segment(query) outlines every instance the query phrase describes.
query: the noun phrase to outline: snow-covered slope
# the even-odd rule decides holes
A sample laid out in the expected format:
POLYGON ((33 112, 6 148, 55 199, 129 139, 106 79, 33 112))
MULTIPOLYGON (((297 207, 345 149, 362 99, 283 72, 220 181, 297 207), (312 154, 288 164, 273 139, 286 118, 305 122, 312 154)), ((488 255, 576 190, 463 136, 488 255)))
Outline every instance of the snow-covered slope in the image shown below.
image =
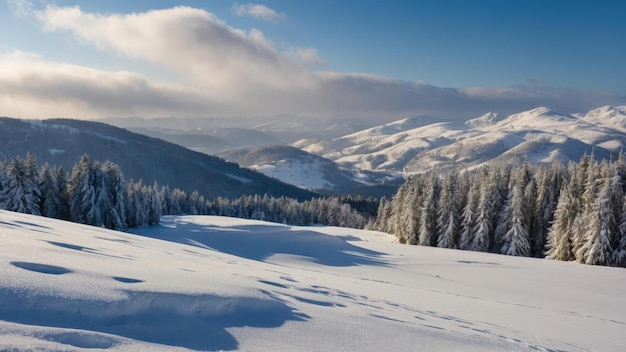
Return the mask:
POLYGON ((266 175, 287 183, 303 188, 326 194, 359 194, 365 196, 391 196, 397 188, 392 186, 400 180, 386 173, 367 172, 357 173, 339 168, 336 163, 330 160, 291 146, 274 145, 251 148, 243 148, 222 152, 218 156, 230 161, 235 162, 242 166, 253 169, 266 175))
POLYGON ((594 150, 597 158, 609 158, 611 152, 617 152, 626 146, 626 106, 616 107, 609 106, 593 110, 583 115, 572 115, 561 113, 542 107, 508 116, 491 113, 469 120, 463 125, 438 122, 432 119, 406 119, 325 141, 298 140, 294 145, 305 150, 328 158, 347 168, 393 172, 417 173, 437 168, 441 169, 474 167, 486 163, 518 163, 525 160, 549 164, 557 160, 564 162, 579 160, 583 153, 594 150))
POLYGON ((161 226, 137 230, 138 236, 44 218, 0 211, 0 268, 0 350, 153 350, 331 351, 623 351, 625 335, 626 288, 623 269, 580 265, 571 263, 393 244, 390 236, 375 232, 326 227, 293 227, 262 222, 218 217, 165 217, 161 226))
POLYGON ((622 131, 626 131, 626 106, 605 106, 589 111, 586 115, 579 116, 584 120, 597 125, 603 125, 613 127, 622 131))
POLYGON ((296 186, 309 189, 336 189, 340 187, 354 189, 358 184, 352 180, 352 175, 348 172, 340 170, 334 162, 325 158, 288 146, 274 145, 270 146, 251 148, 245 148, 223 152, 219 156, 245 167, 253 169, 266 175, 296 186))

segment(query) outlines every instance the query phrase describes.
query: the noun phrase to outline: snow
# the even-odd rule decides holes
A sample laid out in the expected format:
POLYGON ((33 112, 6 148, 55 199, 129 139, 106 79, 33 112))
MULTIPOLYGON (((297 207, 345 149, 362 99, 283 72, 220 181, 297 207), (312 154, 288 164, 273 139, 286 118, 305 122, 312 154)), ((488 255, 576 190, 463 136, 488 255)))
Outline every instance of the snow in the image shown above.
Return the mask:
POLYGON ((48 150, 51 155, 55 155, 65 153, 65 150, 63 149, 52 148, 48 150))
POLYGON ((345 168, 386 172, 402 172, 407 175, 437 168, 441 170, 456 168, 472 169, 478 165, 489 164, 517 163, 521 160, 536 160, 552 163, 555 156, 560 156, 560 161, 566 164, 570 161, 578 161, 584 152, 590 153, 594 146, 604 148, 602 157, 608 157, 609 152, 618 152, 623 148, 626 130, 626 106, 606 106, 582 114, 572 115, 558 112, 545 107, 541 107, 507 116, 491 112, 477 118, 468 120, 462 125, 425 118, 406 119, 370 128, 344 136, 322 141, 300 141, 293 144, 309 152, 324 156, 345 168), (538 135, 543 142, 538 144, 538 135), (568 151, 560 154, 559 149, 568 151))
POLYGON ((623 269, 490 254, 401 245, 384 233, 331 227, 296 227, 257 221, 209 216, 165 216, 159 226, 134 230, 134 235, 28 215, 0 211, 0 267, 0 350, 121 350, 362 351, 622 351, 625 341, 626 286, 623 269))
POLYGON ((275 178, 283 182, 303 188, 310 189, 331 188, 333 185, 326 179, 323 170, 322 172, 323 163, 318 160, 307 159, 306 160, 292 159, 275 161, 273 164, 262 164, 249 166, 250 168, 262 173, 267 176, 275 178))

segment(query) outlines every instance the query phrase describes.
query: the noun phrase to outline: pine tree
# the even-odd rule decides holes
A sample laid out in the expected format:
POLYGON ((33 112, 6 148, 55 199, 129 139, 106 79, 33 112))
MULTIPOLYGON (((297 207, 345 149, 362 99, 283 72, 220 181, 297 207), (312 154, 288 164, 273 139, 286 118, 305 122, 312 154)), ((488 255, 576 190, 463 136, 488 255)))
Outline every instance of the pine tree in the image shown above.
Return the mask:
POLYGON ((590 222, 598 219, 593 218, 598 214, 594 214, 598 208, 593 206, 596 201, 598 190, 598 180, 599 176, 597 163, 593 160, 593 152, 590 159, 583 164, 583 160, 579 167, 581 171, 580 177, 578 180, 580 196, 580 204, 579 211, 573 225, 573 242, 572 250, 578 263, 584 263, 587 259, 579 256, 583 255, 587 252, 581 249, 585 244, 590 222), (584 180, 581 178, 585 176, 584 180))
POLYGON ((528 256, 530 253, 530 246, 528 230, 526 224, 527 215, 524 212, 524 201, 523 184, 515 184, 511 193, 508 220, 510 222, 508 229, 503 238, 504 240, 504 244, 501 250, 502 254, 517 256, 528 256))
POLYGON ((613 253, 612 261, 614 266, 626 267, 626 195, 623 196, 621 216, 620 217, 620 222, 618 227, 617 240, 617 244, 613 253))
POLYGON ((48 165, 46 163, 39 173, 40 176, 39 187, 41 191, 41 204, 40 202, 41 215, 47 217, 61 219, 64 206, 62 204, 62 198, 59 192, 58 180, 53 175, 48 165))
POLYGON ((611 202, 614 182, 606 181, 600 191, 592 207, 584 235, 584 243, 576 252, 577 262, 594 265, 611 265, 613 253, 612 243, 617 231, 616 224, 617 224, 611 202))
POLYGON ((146 227, 149 223, 149 203, 146 202, 145 193, 145 186, 142 179, 135 183, 132 178, 128 185, 128 205, 127 216, 128 227, 146 227))
POLYGON ((543 254, 547 241, 549 228, 552 223, 554 218, 559 197, 559 192, 561 185, 562 172, 563 166, 559 163, 554 163, 551 169, 544 169, 539 178, 537 196, 535 204, 535 223, 533 227, 535 232, 534 236, 531 237, 531 254, 540 258, 543 254))
POLYGON ((95 177, 95 171, 93 165, 90 161, 88 155, 84 154, 79 161, 73 168, 71 177, 68 184, 70 219, 74 222, 86 224, 93 220, 94 212, 93 208, 96 202, 95 177))
POLYGON ((494 229, 494 220, 497 215, 497 210, 499 206, 499 195, 497 179, 495 173, 481 185, 480 194, 480 198, 477 210, 477 214, 476 223, 474 229, 474 233, 473 240, 469 249, 473 251, 481 251, 485 252, 489 251, 493 243, 494 229))
POLYGON ((54 179, 56 180, 57 192, 60 201, 59 206, 57 210, 58 218, 64 220, 70 220, 70 210, 68 188, 68 176, 66 171, 61 167, 56 167, 53 171, 54 179))
POLYGON ((546 258, 555 260, 568 261, 575 259, 572 251, 573 243, 572 245, 573 237, 572 229, 578 210, 578 201, 574 197, 575 184, 564 185, 564 189, 560 192, 560 196, 558 201, 553 224, 549 230, 546 247, 546 258))
POLYGON ((437 232, 436 228, 437 210, 437 206, 436 202, 437 198, 437 180, 433 177, 431 177, 425 186, 425 195, 421 209, 419 235, 419 245, 426 246, 434 246, 437 242, 437 232))
POLYGON ((102 173, 103 183, 101 191, 107 193, 108 203, 108 207, 100 206, 104 214, 104 224, 106 228, 118 230, 125 230, 127 227, 127 220, 128 190, 128 186, 124 179, 122 172, 117 165, 108 161, 102 165, 102 173))
POLYGON ((438 233, 437 242, 437 246, 443 248, 457 248, 458 237, 460 226, 460 205, 456 188, 457 184, 457 177, 455 173, 449 173, 442 186, 439 205, 439 212, 437 222, 438 233))
POLYGON ((38 182, 38 175, 36 163, 33 155, 28 155, 26 161, 16 157, 6 166, 6 173, 4 185, 2 189, 2 194, 0 194, 0 208, 11 211, 22 213, 37 215, 41 215, 39 206, 41 197, 38 182))
POLYGON ((473 182, 468 192, 466 205, 463 209, 459 244, 459 248, 465 250, 471 249, 470 248, 474 238, 474 231, 477 221, 477 210, 480 193, 479 194, 478 182, 473 182))

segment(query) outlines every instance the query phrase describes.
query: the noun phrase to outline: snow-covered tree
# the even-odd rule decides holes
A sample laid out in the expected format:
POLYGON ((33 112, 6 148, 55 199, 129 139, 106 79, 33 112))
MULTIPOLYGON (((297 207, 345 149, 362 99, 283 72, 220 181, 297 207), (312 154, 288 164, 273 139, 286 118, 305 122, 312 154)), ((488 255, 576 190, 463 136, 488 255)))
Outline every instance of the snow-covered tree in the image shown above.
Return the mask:
POLYGON ((626 267, 626 196, 623 196, 622 205, 621 215, 619 219, 620 223, 619 223, 616 243, 617 243, 613 253, 612 262, 614 266, 626 267))
POLYGON ((575 220, 578 209, 578 201, 574 197, 573 185, 565 185, 563 190, 560 193, 556 210, 554 217, 554 222, 548 232, 546 248, 546 258, 556 260, 569 261, 574 259, 574 255, 572 251, 573 244, 572 243, 573 237, 572 230, 572 226, 575 220))
POLYGON ((39 186, 41 193, 41 201, 40 205, 41 215, 48 217, 61 219, 63 215, 64 209, 63 200, 62 196, 59 192, 58 180, 51 171, 48 165, 44 165, 39 173, 40 177, 39 186))
POLYGON ((459 248, 465 250, 470 249, 474 236, 474 230, 477 220, 477 210, 480 193, 480 189, 478 187, 478 182, 473 182, 468 191, 466 203, 461 216, 462 219, 461 224, 459 244, 459 248))
MULTIPOLYGON (((481 251, 485 252, 489 251, 493 243, 494 229, 494 220, 497 215, 497 210, 499 207, 499 195, 497 179, 493 176, 491 176, 483 182, 480 189, 480 196, 476 214, 476 223, 475 223, 473 239, 469 249, 473 251, 481 251)), ((495 173, 491 175, 496 175, 495 173)))
POLYGON ((26 160, 15 157, 6 167, 4 184, 0 196, 0 208, 11 211, 36 215, 41 215, 39 206, 41 197, 38 182, 38 173, 36 163, 33 156, 29 155, 26 160))
POLYGON ((423 203, 421 209, 419 233, 419 245, 426 246, 434 246, 437 242, 437 231, 436 227, 437 215, 437 201, 438 191, 437 178, 431 177, 425 185, 425 193, 423 203))
POLYGON ((93 165, 90 160, 88 155, 84 154, 81 158, 79 162, 73 167, 71 177, 68 183, 70 218, 73 222, 88 224, 88 213, 93 220, 94 211, 93 208, 96 202, 95 177, 95 171, 93 165))
POLYGON ((456 173, 449 173, 442 186, 439 204, 439 211, 437 221, 438 236, 437 237, 437 246, 443 248, 458 248, 458 238, 460 227, 460 204, 457 191, 457 177, 456 173))
POLYGON ((612 197, 615 182, 606 179, 592 207, 592 210, 587 218, 588 222, 585 229, 583 245, 577 250, 576 257, 577 261, 581 263, 596 265, 612 265, 613 252, 612 243, 614 238, 617 237, 617 222, 614 216, 615 212, 613 208, 612 197))
POLYGON ((503 238, 504 240, 504 244, 501 250, 502 254, 517 256, 528 256, 530 253, 530 244, 527 225, 527 214, 525 214, 524 203, 524 196, 523 185, 516 183, 513 187, 508 208, 509 212, 508 221, 510 222, 508 229, 503 238))

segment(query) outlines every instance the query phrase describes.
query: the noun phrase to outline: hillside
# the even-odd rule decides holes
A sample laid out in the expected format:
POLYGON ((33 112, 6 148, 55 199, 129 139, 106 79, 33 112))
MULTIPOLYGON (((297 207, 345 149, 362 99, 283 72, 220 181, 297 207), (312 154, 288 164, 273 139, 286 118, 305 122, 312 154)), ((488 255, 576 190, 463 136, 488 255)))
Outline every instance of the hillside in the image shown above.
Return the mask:
POLYGON ((390 196, 397 189, 392 178, 385 174, 367 173, 358 173, 347 170, 341 169, 331 160, 309 153, 297 148, 289 146, 274 145, 270 146, 247 148, 242 148, 223 152, 217 155, 227 160, 235 162, 244 167, 250 168, 269 176, 299 187, 322 193, 337 194, 359 194, 365 196, 390 196), (388 185, 382 185, 383 181, 388 181, 388 185))
POLYGON ((574 115, 565 114, 543 107, 507 116, 495 113, 488 113, 480 117, 466 121, 464 125, 438 121, 428 117, 405 119, 331 139, 296 141, 293 145, 306 151, 328 158, 343 168, 402 173, 420 173, 434 168, 440 170, 471 168, 485 164, 516 164, 528 160, 534 163, 550 164, 558 160, 564 163, 578 160, 585 152, 589 154, 593 150, 598 159, 610 158, 612 153, 619 152, 626 144, 626 107, 605 106, 584 114, 574 115))
POLYGON ((256 221, 215 217, 164 217, 160 226, 137 230, 135 235, 0 210, 0 229, 4 245, 0 247, 0 350, 77 351, 95 349, 117 351, 137 350, 341 351, 605 351, 622 351, 626 340, 623 333, 626 287, 623 283, 624 269, 580 265, 572 263, 393 244, 390 236, 376 232, 327 227, 294 227, 256 221))
POLYGON ((150 185, 155 179, 162 185, 168 185, 172 188, 177 187, 188 192, 196 190, 201 194, 210 198, 218 196, 235 197, 245 194, 267 194, 277 197, 283 196, 301 199, 311 198, 314 193, 289 185, 216 157, 193 151, 172 143, 138 134, 116 127, 96 122, 62 119, 53 119, 40 121, 0 118, 0 160, 9 160, 17 156, 24 156, 29 153, 35 156, 39 164, 62 165, 68 172, 84 153, 88 154, 92 160, 111 161, 119 165, 123 171, 127 180, 134 179, 142 179, 150 185))

